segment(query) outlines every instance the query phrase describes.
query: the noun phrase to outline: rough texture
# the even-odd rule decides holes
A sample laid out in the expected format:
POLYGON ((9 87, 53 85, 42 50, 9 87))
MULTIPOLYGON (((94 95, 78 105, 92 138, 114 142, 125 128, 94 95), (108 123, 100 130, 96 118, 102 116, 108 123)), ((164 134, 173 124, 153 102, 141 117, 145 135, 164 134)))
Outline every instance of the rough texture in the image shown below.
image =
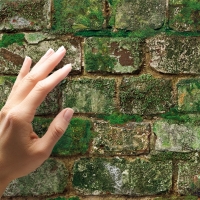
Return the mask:
POLYGON ((56 32, 65 32, 69 33, 81 30, 86 30, 90 29, 95 30, 100 30, 103 26, 104 20, 103 11, 102 13, 103 7, 103 1, 101 0, 85 0, 81 1, 77 0, 73 1, 69 0, 53 0, 54 9, 52 30, 56 32))
POLYGON ((199 58, 200 54, 200 41, 198 37, 168 36, 164 34, 162 34, 155 37, 150 38, 146 40, 148 48, 150 55, 150 63, 149 63, 151 67, 159 72, 173 74, 199 74, 200 72, 199 58))
POLYGON ((98 195, 107 192, 114 194, 125 194, 134 196, 137 195, 139 196, 156 194, 162 192, 166 192, 170 190, 171 184, 171 172, 172 168, 171 163, 157 162, 149 162, 141 159, 137 159, 132 162, 127 162, 126 160, 118 158, 112 159, 97 158, 95 159, 81 159, 75 163, 74 168, 73 184, 76 189, 78 189, 81 193, 88 194, 98 195))
POLYGON ((86 40, 85 51, 85 63, 86 71, 91 72, 101 72, 124 73, 132 73, 139 70, 141 66, 142 62, 141 55, 141 48, 139 43, 134 41, 129 38, 89 38, 86 40))
POLYGON ((199 31, 200 29, 200 23, 199 25, 200 15, 199 13, 200 9, 200 2, 197 0, 172 0, 174 1, 169 1, 169 27, 177 31, 199 31))
POLYGON ((146 123, 140 123, 130 122, 122 126, 112 125, 111 125, 107 122, 100 120, 94 122, 94 131, 97 132, 97 136, 94 138, 93 143, 92 151, 96 154, 115 155, 135 155, 149 152, 149 142, 150 144, 149 137, 151 132, 150 128, 150 124, 146 123))
POLYGON ((199 111, 200 109, 200 99, 199 101, 200 95, 200 80, 198 79, 182 79, 184 80, 180 80, 177 85, 178 95, 178 102, 179 110, 188 112, 199 111))
POLYGON ((135 31, 139 29, 144 29, 149 28, 156 29, 161 28, 164 23, 165 19, 165 15, 166 1, 164 0, 149 0, 148 2, 145 0, 137 0, 133 1, 129 0, 123 0, 121 1, 112 1, 116 3, 112 6, 112 7, 114 11, 111 19, 110 22, 112 24, 114 19, 114 24, 115 28, 119 29, 123 29, 135 31))
POLYGON ((64 191, 67 184, 67 179, 66 179, 68 175, 67 171, 63 163, 54 159, 48 159, 41 167, 27 176, 17 179, 11 182, 7 188, 4 194, 4 196, 23 196, 36 195, 34 196, 43 195, 51 195, 55 193, 61 193, 64 191))
POLYGON ((146 74, 139 77, 124 78, 120 86, 120 100, 121 110, 123 113, 132 114, 152 114, 161 113, 168 110, 169 108, 172 104, 172 84, 170 80, 157 79, 148 74, 146 74))
POLYGON ((7 0, 9 1, 2 0, 0 3, 0 30, 37 30, 46 29, 50 28, 50 12, 51 7, 50 0, 31 0, 33 1, 25 0, 17 0, 19 1, 7 0))
MULTIPOLYGON (((162 120, 154 123, 153 130, 156 135, 156 141, 155 150, 162 151, 184 152, 199 151, 200 149, 200 136, 199 134, 200 130, 199 126, 194 124, 190 122, 183 123, 178 123, 178 121, 174 121, 162 120)), ((196 117, 199 118, 199 117, 200 116, 196 117)))
POLYGON ((115 106, 114 104, 115 90, 115 80, 113 79, 105 79, 97 78, 99 79, 80 78, 82 79, 77 79, 69 81, 67 83, 65 90, 63 90, 64 99, 63 104, 64 107, 71 107, 76 111, 74 112, 83 113, 110 113, 114 110, 115 106))

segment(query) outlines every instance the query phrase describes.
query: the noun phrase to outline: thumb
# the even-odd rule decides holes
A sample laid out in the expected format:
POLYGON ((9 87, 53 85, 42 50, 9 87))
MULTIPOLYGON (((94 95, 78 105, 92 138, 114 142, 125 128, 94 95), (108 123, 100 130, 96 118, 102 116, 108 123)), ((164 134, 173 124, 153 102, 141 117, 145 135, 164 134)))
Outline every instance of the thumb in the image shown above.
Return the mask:
POLYGON ((41 141, 46 148, 51 151, 55 145, 64 133, 67 128, 72 117, 74 112, 71 108, 67 108, 63 110, 55 117, 55 118, 50 125, 46 133, 41 139, 41 141))

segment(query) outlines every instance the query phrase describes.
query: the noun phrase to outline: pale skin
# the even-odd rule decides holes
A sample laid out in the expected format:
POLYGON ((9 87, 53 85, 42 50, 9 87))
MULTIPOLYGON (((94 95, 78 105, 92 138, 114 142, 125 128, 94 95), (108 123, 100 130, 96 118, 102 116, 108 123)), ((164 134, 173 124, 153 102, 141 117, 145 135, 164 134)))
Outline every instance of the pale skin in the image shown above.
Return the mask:
POLYGON ((49 75, 55 67, 62 59, 66 52, 65 47, 60 47, 55 53, 54 50, 50 49, 45 54, 30 71, 31 63, 31 57, 26 57, 23 64, 16 81, 9 96, 5 105, 0 112, 0 199, 8 184, 14 179, 25 176, 36 169, 49 157, 54 146, 64 133, 73 115, 73 110, 69 108, 64 109, 55 117, 44 136, 40 138, 38 136, 33 130, 31 123, 34 117, 37 108, 42 102, 50 91, 61 81, 68 75, 71 70, 71 64, 67 65, 53 73, 49 75))

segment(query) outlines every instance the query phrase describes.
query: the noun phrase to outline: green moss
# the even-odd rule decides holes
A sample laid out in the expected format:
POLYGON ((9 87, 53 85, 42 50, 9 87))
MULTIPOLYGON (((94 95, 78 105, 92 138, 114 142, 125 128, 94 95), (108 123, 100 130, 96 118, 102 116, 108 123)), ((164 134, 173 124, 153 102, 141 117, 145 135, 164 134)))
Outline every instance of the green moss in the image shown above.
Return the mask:
POLYGON ((140 115, 130 115, 119 113, 114 113, 110 115, 98 115, 98 117, 110 122, 110 124, 123 124, 127 122, 132 120, 136 122, 142 122, 143 119, 142 118, 140 115))
POLYGON ((89 147, 89 144, 92 138, 91 125, 90 121, 79 118, 73 118, 70 123, 65 133, 59 141, 55 146, 52 153, 54 155, 67 155, 82 154, 86 153, 89 147))
POLYGON ((25 35, 21 33, 17 33, 19 34, 4 34, 2 38, 2 40, 0 40, 0 48, 4 47, 8 47, 10 45, 14 43, 16 43, 21 46, 22 46, 24 41, 24 37, 25 35))
POLYGON ((104 54, 106 55, 104 55, 100 53, 93 54, 91 53, 86 53, 85 58, 86 69, 89 71, 112 71, 112 70, 117 62, 115 58, 109 57, 111 56, 104 54))

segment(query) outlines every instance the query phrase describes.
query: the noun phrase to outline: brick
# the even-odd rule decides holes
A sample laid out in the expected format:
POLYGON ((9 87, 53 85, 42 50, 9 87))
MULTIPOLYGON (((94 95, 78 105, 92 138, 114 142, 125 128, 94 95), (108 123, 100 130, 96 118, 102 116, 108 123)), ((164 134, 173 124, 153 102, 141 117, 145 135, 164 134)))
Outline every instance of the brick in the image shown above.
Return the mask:
POLYGON ((87 38, 85 42, 85 63, 86 71, 89 72, 100 72, 123 73, 132 73, 138 71, 140 68, 142 63, 142 59, 141 54, 142 54, 141 45, 137 42, 136 42, 129 38, 87 38))
POLYGON ((31 196, 48 195, 52 195, 56 193, 60 193, 64 192, 65 188, 66 188, 67 182, 68 173, 63 162, 59 161, 50 158, 41 165, 38 169, 26 176, 12 181, 7 188, 4 194, 4 196, 12 196, 10 197, 19 196, 31 196))
POLYGON ((200 165, 198 161, 194 162, 180 162, 178 165, 179 170, 178 171, 178 179, 177 183, 178 189, 179 194, 188 195, 192 195, 199 196, 200 190, 200 176, 199 178, 200 170, 200 165))
POLYGON ((166 192, 171 188, 172 169, 171 162, 152 162, 145 160, 141 159, 137 159, 133 161, 128 161, 124 159, 120 158, 111 159, 99 158, 95 158, 91 159, 87 158, 83 158, 77 161, 76 160, 73 170, 73 185, 75 189, 81 193, 86 194, 90 194, 95 195, 112 193, 111 194, 129 195, 133 196, 135 195, 140 196, 149 195, 153 195, 166 192))
POLYGON ((115 80, 113 79, 106 79, 98 78, 94 79, 88 78, 81 78, 77 79, 74 79, 66 82, 66 87, 63 91, 63 107, 70 107, 74 109, 76 113, 98 113, 96 114, 105 113, 112 113, 112 112, 115 108, 115 104, 114 100, 115 96, 115 80))
POLYGON ((169 27, 174 30, 179 31, 198 31, 200 30, 200 26, 199 22, 200 18, 200 2, 197 0, 172 0, 174 1, 169 1, 169 27))
MULTIPOLYGON (((43 102, 38 108, 36 112, 37 115, 52 114, 54 114, 58 112, 59 110, 59 101, 58 97, 60 92, 60 88, 58 87, 56 87, 48 94, 43 102)), ((6 76, 0 76, 0 97, 1 101, 0 108, 2 108, 6 102, 7 99, 10 93, 16 79, 16 77, 6 76)))
POLYGON ((200 111, 200 79, 183 79, 179 81, 177 85, 178 95, 178 102, 179 110, 182 111, 187 112, 200 111))
POLYGON ((163 73, 176 74, 200 74, 200 67, 199 60, 200 52, 199 54, 200 44, 200 40, 198 37, 194 37, 172 36, 168 36, 164 34, 163 34, 158 35, 158 36, 150 38, 146 40, 147 45, 150 55, 150 60, 149 65, 154 69, 159 72, 163 73))
POLYGON ((25 56, 30 56, 33 61, 33 65, 37 63, 39 60, 49 48, 56 50, 63 45, 67 51, 65 56, 63 60, 59 64, 56 68, 59 68, 66 64, 71 63, 73 68, 72 73, 76 73, 76 74, 81 72, 81 43, 80 39, 71 37, 61 36, 56 38, 47 34, 41 35, 41 32, 35 32, 37 33, 15 34, 4 34, 0 42, 0 73, 7 74, 18 74, 19 70, 21 67, 25 56))
POLYGON ((50 15, 51 9, 51 1, 49 0, 17 0, 19 1, 10 0, 6 1, 4 0, 0 2, 0 30, 34 30, 49 29, 51 25, 51 17, 50 19, 51 13, 50 15))
POLYGON ((53 17, 53 22, 52 29, 53 31, 63 33, 63 32, 67 33, 71 33, 82 30, 100 30, 103 26, 104 21, 103 10, 103 1, 101 0, 86 0, 82 1, 76 0, 72 1, 70 0, 54 0, 53 3, 54 8, 53 17))
POLYGON ((91 151, 95 154, 116 155, 136 155, 149 152, 150 144, 149 138, 151 131, 150 124, 148 123, 140 123, 130 122, 122 126, 112 125, 111 126, 108 122, 101 120, 97 120, 95 121, 94 122, 94 132, 98 135, 93 139, 93 143, 91 151))
POLYGON ((145 0, 139 0, 135 1, 127 0, 123 0, 121 1, 116 1, 112 3, 111 2, 112 13, 111 17, 110 22, 111 25, 118 29, 124 29, 134 31, 136 31, 149 28, 153 29, 157 29, 162 27, 164 23, 165 19, 166 0, 149 0, 148 2, 145 0))
POLYGON ((132 78, 127 77, 123 78, 122 82, 120 86, 120 100, 121 112, 128 114, 156 114, 161 113, 167 111, 172 104, 172 84, 171 80, 166 79, 154 78, 150 75, 149 74, 145 74, 138 77, 130 77, 132 78))
MULTIPOLYGON (((157 139, 156 138, 155 150, 160 151, 184 152, 189 152, 200 151, 200 139, 199 134, 200 130, 199 125, 193 123, 189 121, 190 120, 188 117, 188 122, 181 122, 176 121, 162 120, 156 121, 153 125, 153 130, 156 135, 157 139)), ((195 116, 189 116, 194 118, 199 119, 199 115, 195 116)))
MULTIPOLYGON (((72 118, 69 125, 67 129, 63 135, 54 147, 52 151, 52 155, 55 156, 63 156, 76 155, 85 154, 88 150, 93 137, 93 131, 91 130, 92 126, 91 122, 89 120, 80 118, 72 118)), ((49 118, 35 117, 32 123, 33 123, 33 127, 35 132, 41 137, 45 134, 49 126, 53 119, 49 118)))

